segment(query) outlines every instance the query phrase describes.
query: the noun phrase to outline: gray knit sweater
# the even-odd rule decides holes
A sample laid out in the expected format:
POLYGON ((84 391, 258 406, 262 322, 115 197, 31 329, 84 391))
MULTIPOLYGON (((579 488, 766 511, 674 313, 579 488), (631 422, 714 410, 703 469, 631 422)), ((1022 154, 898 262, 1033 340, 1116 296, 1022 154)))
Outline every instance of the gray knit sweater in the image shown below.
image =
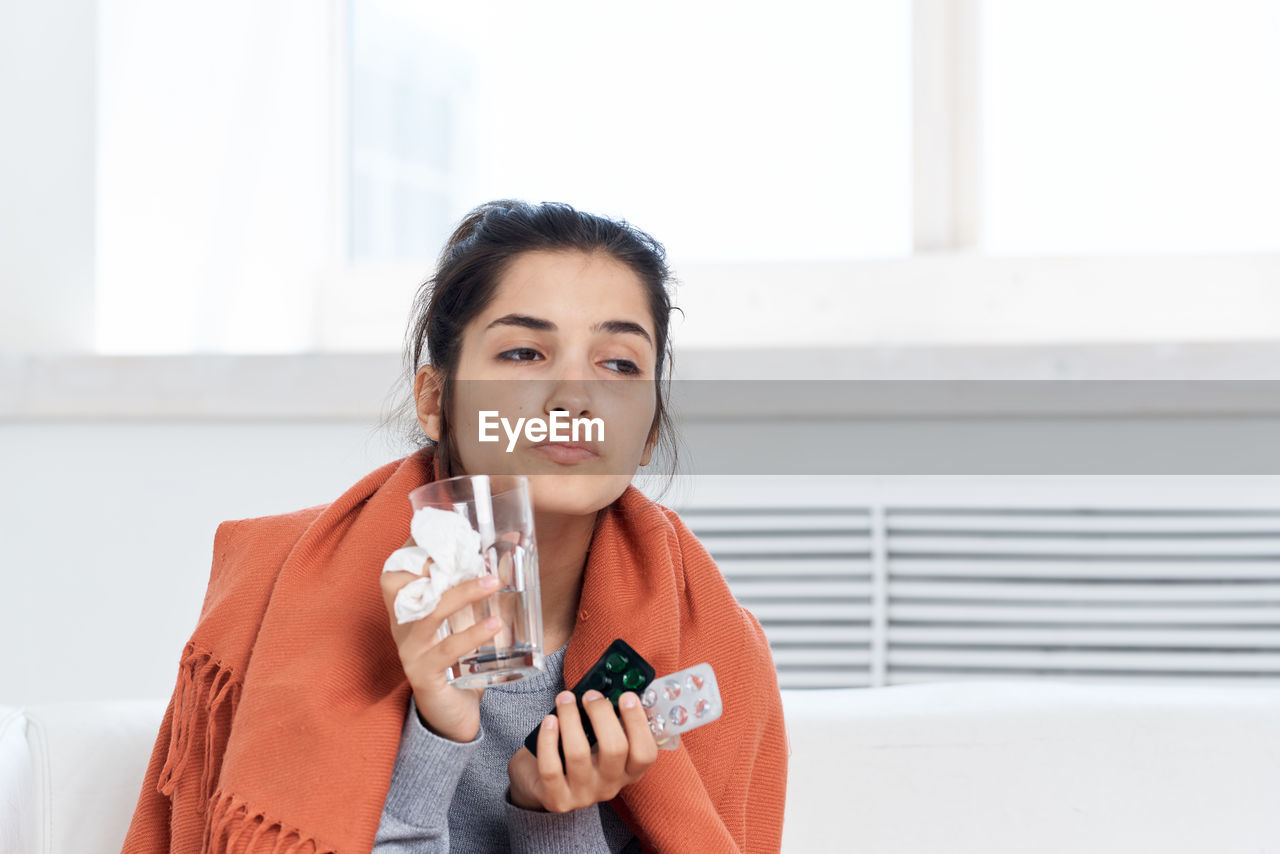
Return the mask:
POLYGON ((439 852, 518 852, 530 854, 590 854, 640 851, 639 843, 607 802, 566 813, 531 811, 514 806, 508 799, 508 763, 529 732, 554 708, 554 696, 565 688, 561 669, 567 645, 545 657, 545 672, 518 681, 487 687, 480 701, 480 731, 472 742, 456 742, 433 733, 421 723, 411 695, 403 727, 401 742, 374 847, 375 854, 423 854, 439 852))

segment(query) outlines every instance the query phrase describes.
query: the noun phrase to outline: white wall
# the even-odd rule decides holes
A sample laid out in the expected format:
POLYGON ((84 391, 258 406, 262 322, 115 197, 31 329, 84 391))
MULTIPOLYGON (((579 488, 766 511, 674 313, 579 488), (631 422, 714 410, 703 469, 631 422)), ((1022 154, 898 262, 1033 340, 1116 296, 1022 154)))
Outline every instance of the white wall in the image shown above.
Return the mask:
POLYGON ((366 424, 340 421, 309 423, 153 423, 90 421, 0 423, 0 465, 7 487, 0 501, 0 590, 0 703, 165 695, 171 690, 181 649, 196 622, 208 577, 215 527, 223 520, 284 512, 331 501, 366 473, 396 456, 366 424))
POLYGON ((0 134, 0 286, 4 307, 0 312, 0 350, 79 350, 91 348, 93 333, 94 210, 95 206, 97 7, 95 0, 43 0, 37 3, 9 2, 0 4, 0 108, 3 112, 3 130, 0 134))

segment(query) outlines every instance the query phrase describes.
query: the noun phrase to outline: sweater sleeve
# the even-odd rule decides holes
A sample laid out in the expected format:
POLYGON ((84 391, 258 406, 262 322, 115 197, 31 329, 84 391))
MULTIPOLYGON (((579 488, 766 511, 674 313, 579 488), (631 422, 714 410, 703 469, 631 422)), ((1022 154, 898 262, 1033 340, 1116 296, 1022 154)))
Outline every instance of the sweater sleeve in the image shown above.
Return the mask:
POLYGON ((514 854, 599 854, 612 850, 604 834, 600 813, 601 808, 607 808, 606 804, 597 804, 563 813, 556 813, 524 809, 511 803, 509 787, 504 796, 510 851, 514 854))
POLYGON ((472 741, 464 743, 450 740, 434 733, 423 724, 411 694, 402 733, 401 742, 375 840, 374 851, 378 854, 432 854, 449 851, 448 811, 458 783, 467 765, 484 738, 483 727, 472 741))
MULTIPOLYGON (((423 725, 411 695, 402 733, 401 743, 375 841, 374 854, 442 854, 450 849, 448 812, 463 772, 484 740, 483 727, 472 742, 460 743, 439 736, 423 725)), ((512 854, 599 854, 613 850, 603 829, 599 804, 561 814, 523 809, 509 802, 509 788, 503 799, 512 854)))

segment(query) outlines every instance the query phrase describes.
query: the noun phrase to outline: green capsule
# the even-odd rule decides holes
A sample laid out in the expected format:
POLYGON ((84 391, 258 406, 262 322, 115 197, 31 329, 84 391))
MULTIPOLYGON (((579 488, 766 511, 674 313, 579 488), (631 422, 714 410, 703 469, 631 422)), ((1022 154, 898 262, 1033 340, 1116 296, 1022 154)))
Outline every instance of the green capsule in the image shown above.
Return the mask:
POLYGON ((623 685, 628 689, 633 690, 641 688, 645 681, 645 675, 638 669, 628 670, 623 677, 623 685))
POLYGON ((608 671, 616 673, 624 671, 627 666, 627 660, 625 656, 618 652, 614 652, 606 658, 605 666, 608 671))

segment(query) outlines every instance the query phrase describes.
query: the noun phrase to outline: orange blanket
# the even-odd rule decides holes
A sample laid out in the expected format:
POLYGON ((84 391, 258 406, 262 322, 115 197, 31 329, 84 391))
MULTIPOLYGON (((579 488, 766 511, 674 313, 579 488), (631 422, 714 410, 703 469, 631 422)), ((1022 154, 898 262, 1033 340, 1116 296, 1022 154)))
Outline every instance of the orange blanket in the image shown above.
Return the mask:
MULTIPOLYGON (((181 660, 177 684, 159 733, 123 851, 134 852, 370 851, 395 762, 409 691, 392 638, 378 581, 383 561, 410 536, 408 491, 440 475, 429 448, 373 471, 333 503, 292 513, 224 523, 216 531, 212 571, 200 618, 181 660)), ((585 571, 579 612, 564 660, 564 682, 574 685, 612 639, 622 637, 650 661, 660 676, 707 660, 717 673, 724 709, 721 719, 684 736, 679 750, 665 751, 639 781, 624 788, 611 804, 648 849, 664 852, 776 852, 780 847, 788 752, 779 691, 766 638, 754 617, 736 603, 710 556, 675 514, 631 487, 601 515, 585 571)))

